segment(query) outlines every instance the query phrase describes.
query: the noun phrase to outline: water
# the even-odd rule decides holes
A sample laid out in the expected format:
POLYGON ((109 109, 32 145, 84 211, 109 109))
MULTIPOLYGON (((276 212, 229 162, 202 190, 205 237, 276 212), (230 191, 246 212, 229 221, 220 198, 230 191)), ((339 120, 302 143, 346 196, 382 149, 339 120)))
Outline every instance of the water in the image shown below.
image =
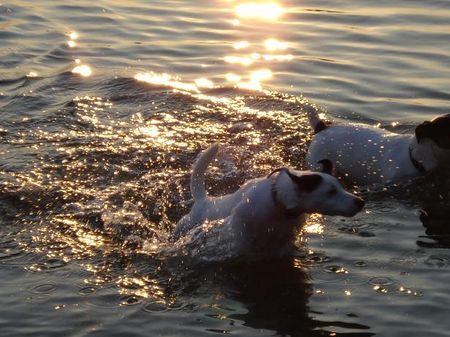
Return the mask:
POLYGON ((133 1, 86 2, 16 1, 0 4, 0 291, 0 336, 103 336, 126 335, 197 336, 223 334, 246 336, 290 335, 295 336, 448 336, 450 245, 448 237, 448 185, 435 176, 389 188, 377 187, 360 191, 368 202, 364 212, 351 219, 312 216, 308 221, 293 259, 247 265, 228 262, 226 246, 205 255, 200 246, 169 246, 167 238, 179 218, 188 211, 191 204, 188 188, 190 166, 199 150, 218 140, 227 147, 208 175, 209 192, 218 195, 233 191, 245 180, 262 175, 283 164, 301 168, 311 135, 302 107, 313 102, 332 117, 377 124, 401 132, 411 132, 417 122, 448 112, 450 77, 450 3, 446 1, 300 1, 280 0, 278 4, 248 9, 243 1, 133 1), (427 208, 429 217, 419 216, 420 208, 427 208))

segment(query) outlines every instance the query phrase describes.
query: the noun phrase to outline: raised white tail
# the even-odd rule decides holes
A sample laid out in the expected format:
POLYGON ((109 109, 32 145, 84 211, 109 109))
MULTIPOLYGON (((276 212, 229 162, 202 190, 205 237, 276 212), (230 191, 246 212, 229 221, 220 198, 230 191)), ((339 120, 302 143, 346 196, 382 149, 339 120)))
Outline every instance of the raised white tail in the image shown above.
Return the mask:
POLYGON ((199 155, 193 167, 193 171, 191 177, 191 181, 190 185, 191 193, 194 199, 194 201, 204 199, 206 198, 207 194, 205 186, 204 175, 210 163, 216 156, 219 149, 219 144, 216 143, 212 145, 206 150, 199 155))
POLYGON ((321 120, 318 114, 317 109, 314 105, 306 105, 304 108, 308 116, 309 121, 312 129, 313 129, 315 134, 327 128, 327 126, 323 120, 321 120))

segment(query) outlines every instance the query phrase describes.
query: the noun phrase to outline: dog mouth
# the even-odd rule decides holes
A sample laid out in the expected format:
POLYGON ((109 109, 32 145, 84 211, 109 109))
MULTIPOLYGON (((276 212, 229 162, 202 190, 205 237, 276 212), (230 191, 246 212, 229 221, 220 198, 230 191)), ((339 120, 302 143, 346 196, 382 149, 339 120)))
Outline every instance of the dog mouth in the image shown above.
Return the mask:
POLYGON ((356 197, 357 198, 353 199, 353 208, 346 212, 343 212, 342 216, 348 217, 352 217, 356 215, 358 213, 364 208, 365 202, 363 199, 356 197))

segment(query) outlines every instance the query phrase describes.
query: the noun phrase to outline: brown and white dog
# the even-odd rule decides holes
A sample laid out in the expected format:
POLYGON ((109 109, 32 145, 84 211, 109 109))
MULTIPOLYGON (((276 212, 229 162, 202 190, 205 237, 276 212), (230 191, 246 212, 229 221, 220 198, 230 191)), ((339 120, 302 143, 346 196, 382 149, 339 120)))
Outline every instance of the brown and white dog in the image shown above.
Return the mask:
POLYGON ((191 231, 201 231, 205 222, 210 223, 218 220, 215 230, 224 237, 226 232, 228 240, 232 241, 233 249, 237 250, 239 256, 277 257, 290 254, 294 246, 295 235, 302 225, 307 213, 318 213, 326 215, 337 215, 349 217, 359 212, 364 207, 364 201, 358 197, 344 190, 336 178, 328 174, 331 168, 329 162, 323 162, 327 172, 298 171, 285 168, 281 168, 274 171, 269 176, 248 181, 234 193, 225 196, 215 197, 208 196, 205 189, 204 178, 205 171, 210 163, 215 157, 219 149, 219 145, 214 144, 200 155, 194 165, 191 180, 191 190, 194 200, 194 204, 189 214, 185 215, 178 223, 173 234, 173 239, 176 240, 186 235, 191 231))
POLYGON ((349 182, 364 185, 378 183, 394 183, 406 178, 413 178, 436 170, 450 164, 450 114, 440 116, 430 121, 426 121, 417 126, 414 134, 400 134, 364 124, 351 123, 342 125, 336 124, 329 125, 322 121, 313 107, 308 107, 307 111, 311 126, 315 133, 309 148, 307 158, 310 168, 314 169, 319 161, 326 158, 332 161, 336 174, 349 182))

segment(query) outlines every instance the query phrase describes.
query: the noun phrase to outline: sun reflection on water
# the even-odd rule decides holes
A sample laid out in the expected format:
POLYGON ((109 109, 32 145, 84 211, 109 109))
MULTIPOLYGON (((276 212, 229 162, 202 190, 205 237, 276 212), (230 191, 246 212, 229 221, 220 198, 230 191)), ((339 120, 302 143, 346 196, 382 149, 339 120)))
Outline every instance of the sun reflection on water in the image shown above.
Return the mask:
POLYGON ((234 49, 238 50, 248 48, 250 46, 249 42, 245 41, 238 41, 233 44, 234 49))
POLYGON ((268 51, 285 50, 288 48, 288 44, 289 43, 280 41, 274 38, 270 38, 266 40, 265 39, 264 44, 265 47, 268 51))
POLYGON ((184 83, 175 78, 168 74, 167 73, 159 74, 152 72, 147 73, 140 73, 136 74, 134 78, 139 81, 145 82, 156 85, 160 85, 167 86, 177 89, 193 92, 199 92, 198 88, 195 84, 191 83, 184 83))
POLYGON ((240 69, 228 72, 222 76, 226 81, 231 82, 238 88, 255 91, 263 91, 264 83, 266 83, 274 77, 274 72, 270 63, 291 62, 295 56, 285 51, 291 47, 288 41, 283 41, 282 37, 274 37, 272 32, 277 31, 277 26, 283 24, 279 19, 285 12, 285 9, 280 2, 268 1, 250 2, 234 1, 228 1, 233 3, 234 14, 237 16, 234 22, 237 28, 235 28, 236 42, 232 43, 233 52, 224 56, 223 61, 229 65, 233 65, 240 66, 240 69), (251 30, 260 36, 249 39, 248 30, 250 26, 254 26, 251 30), (245 20, 243 21, 242 30, 240 27, 240 19, 245 20), (268 26, 260 29, 262 23, 268 26), (271 32, 268 37, 266 32, 271 32), (273 30, 268 28, 273 26, 273 30))
POLYGON ((72 69, 72 73, 77 74, 78 74, 84 77, 88 77, 91 76, 92 72, 91 67, 85 64, 81 64, 76 66, 72 69))
POLYGON ((273 2, 266 3, 256 2, 251 3, 246 3, 235 6, 235 12, 238 17, 245 18, 250 18, 268 20, 274 20, 282 16, 285 10, 277 3, 273 2))

